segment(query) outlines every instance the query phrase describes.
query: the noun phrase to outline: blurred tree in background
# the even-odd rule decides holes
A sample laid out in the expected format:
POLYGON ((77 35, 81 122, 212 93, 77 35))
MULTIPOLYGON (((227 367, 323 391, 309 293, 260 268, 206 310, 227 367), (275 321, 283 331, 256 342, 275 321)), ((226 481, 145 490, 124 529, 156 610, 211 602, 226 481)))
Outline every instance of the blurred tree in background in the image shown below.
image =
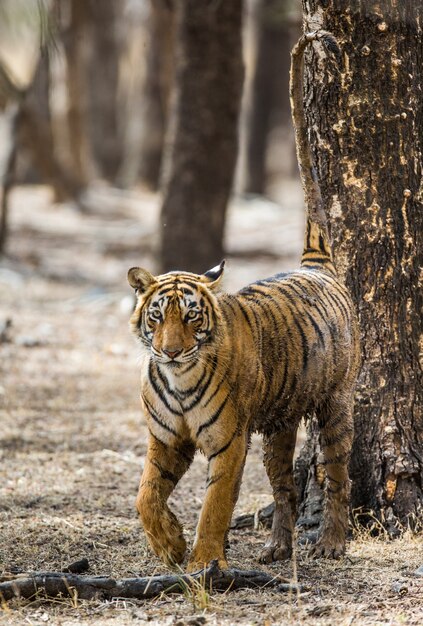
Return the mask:
POLYGON ((1 157, 2 207, 0 226, 0 248, 5 244, 7 225, 7 196, 13 184, 40 183, 52 186, 57 203, 70 200, 85 211, 87 189, 96 182, 126 188, 138 185, 155 190, 160 188, 164 194, 161 243, 161 266, 205 269, 222 258, 226 204, 233 185, 238 129, 241 137, 241 163, 245 163, 247 172, 240 172, 241 188, 266 194, 269 172, 288 174, 286 164, 293 162, 293 135, 287 124, 288 106, 287 87, 290 43, 299 24, 299 6, 295 0, 249 0, 244 3, 244 21, 242 25, 242 1, 226 2, 160 0, 3 0, 0 9, 0 64, 2 73, 0 115, 8 128, 10 140, 1 157), (239 130, 238 119, 242 90, 242 33, 247 78, 243 106, 250 114, 242 114, 239 130), (188 143, 196 156, 187 155, 188 143))
MULTIPOLYGON (((256 15, 254 20, 256 49, 252 80, 247 134, 246 179, 245 190, 252 193, 262 194, 266 192, 269 173, 269 147, 272 131, 283 130, 283 135, 278 137, 284 148, 286 155, 281 161, 289 166, 283 174, 290 175, 289 167, 297 171, 295 155, 294 135, 292 127, 289 97, 289 82, 290 52, 300 33, 300 25, 299 4, 293 0, 260 0, 256 7, 256 15)), ((279 171, 283 166, 280 161, 277 167, 279 171)))
POLYGON ((177 15, 175 91, 168 129, 169 151, 165 174, 164 202, 162 207, 161 258, 162 270, 180 269, 202 272, 218 264, 223 255, 223 238, 226 208, 231 189, 237 154, 238 118, 242 92, 243 70, 241 33, 242 19, 242 0, 212 3, 207 0, 186 0, 177 4, 177 15))
POLYGON ((145 75, 143 84, 141 117, 143 122, 142 126, 143 130, 140 143, 139 174, 139 180, 153 190, 158 189, 161 170, 163 150, 168 117, 170 95, 173 82, 174 66, 175 11, 171 0, 150 0, 150 9, 146 26, 148 34, 145 75))

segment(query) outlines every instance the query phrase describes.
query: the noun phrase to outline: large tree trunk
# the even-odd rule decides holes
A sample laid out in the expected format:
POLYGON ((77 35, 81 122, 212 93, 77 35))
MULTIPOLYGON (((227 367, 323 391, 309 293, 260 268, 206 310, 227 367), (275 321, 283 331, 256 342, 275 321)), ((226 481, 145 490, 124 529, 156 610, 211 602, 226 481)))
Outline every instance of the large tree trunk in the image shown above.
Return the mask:
POLYGON ((237 125, 243 79, 241 40, 242 0, 211 2, 207 0, 186 0, 177 3, 176 66, 176 92, 170 120, 168 162, 165 166, 165 192, 162 210, 161 261, 163 270, 182 269, 200 272, 217 264, 223 254, 223 237, 226 207, 232 183, 237 151, 237 125))
MULTIPOLYGON (((423 4, 412 0, 395 3, 385 0, 354 0, 348 3, 331 0, 302 0, 309 29, 322 28, 333 32, 342 47, 343 65, 339 79, 333 81, 316 58, 307 63, 305 93, 313 153, 332 227, 337 265, 355 300, 360 319, 363 363, 358 385, 355 418, 355 437, 351 459, 352 506, 365 512, 371 510, 393 530, 395 520, 411 524, 421 512, 423 503, 423 383, 419 357, 422 305, 418 271, 422 264, 423 209, 422 205, 423 127, 423 31, 423 4)), ((317 442, 312 453, 312 477, 319 473, 317 442)), ((315 481, 304 482, 303 514, 311 484, 315 496, 315 481)))

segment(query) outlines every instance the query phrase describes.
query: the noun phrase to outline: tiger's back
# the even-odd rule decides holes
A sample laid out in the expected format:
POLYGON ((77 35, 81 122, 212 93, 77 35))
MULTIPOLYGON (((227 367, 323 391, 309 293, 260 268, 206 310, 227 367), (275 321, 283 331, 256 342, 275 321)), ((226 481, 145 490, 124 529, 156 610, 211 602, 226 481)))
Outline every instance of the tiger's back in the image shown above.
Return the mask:
POLYGON ((306 267, 299 270, 260 280, 242 289, 235 296, 221 295, 219 302, 229 328, 230 349, 234 357, 234 368, 239 374, 236 380, 235 389, 239 388, 238 402, 242 405, 246 415, 251 415, 253 430, 269 433, 282 429, 311 413, 328 398, 329 394, 340 386, 346 395, 351 392, 355 383, 359 361, 358 333, 355 313, 347 290, 332 273, 306 267))

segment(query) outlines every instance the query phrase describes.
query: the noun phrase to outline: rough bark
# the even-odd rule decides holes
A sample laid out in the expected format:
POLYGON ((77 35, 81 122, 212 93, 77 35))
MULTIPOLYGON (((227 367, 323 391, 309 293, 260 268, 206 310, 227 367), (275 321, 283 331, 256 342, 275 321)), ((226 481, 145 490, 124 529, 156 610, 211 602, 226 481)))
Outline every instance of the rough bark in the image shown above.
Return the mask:
POLYGON ((25 578, 18 578, 0 583, 0 599, 4 602, 16 597, 29 599, 39 595, 50 598, 59 596, 66 597, 74 597, 87 600, 94 599, 109 600, 113 598, 125 598, 148 599, 154 598, 163 593, 194 593, 199 586, 207 590, 230 591, 247 588, 259 589, 265 587, 271 587, 280 592, 302 592, 305 588, 301 585, 282 582, 279 576, 273 576, 261 571, 250 571, 230 569, 224 571, 219 569, 216 561, 212 561, 206 569, 189 575, 181 574, 152 576, 117 580, 103 576, 85 576, 56 572, 35 573, 25 578))
POLYGON ((174 11, 170 3, 166 0, 150 0, 150 13, 148 23, 149 38, 146 65, 146 75, 143 83, 142 106, 142 112, 143 129, 141 141, 139 176, 140 181, 152 189, 157 189, 159 182, 168 112, 169 98, 173 72, 174 18, 174 11))
MULTIPOLYGON (((419 275, 423 260, 423 98, 423 5, 409 0, 396 4, 383 0, 356 0, 348 3, 338 0, 303 0, 307 29, 325 28, 337 37, 343 52, 343 67, 335 80, 315 56, 306 63, 305 90, 306 111, 314 157, 333 236, 337 267, 347 284, 356 303, 361 328, 362 366, 356 397, 355 432, 350 469, 352 484, 352 508, 362 522, 378 518, 392 535, 421 519, 423 505, 423 381, 419 352, 422 330, 422 302, 419 275)), ((308 441, 297 462, 297 479, 300 497, 299 522, 308 529, 317 527, 321 517, 324 482, 324 471, 316 429, 310 424, 308 441)))
POLYGON ((305 93, 313 152, 332 229, 337 265, 355 300, 360 319, 363 363, 358 385, 355 418, 355 437, 351 459, 352 507, 364 511, 372 510, 393 531, 395 520, 411 525, 421 513, 423 502, 423 460, 422 371, 419 362, 419 342, 421 338, 421 291, 419 273, 423 258, 422 240, 423 230, 422 192, 423 140, 423 5, 412 0, 395 3, 385 0, 356 0, 348 3, 338 0, 304 0, 305 17, 310 29, 322 27, 334 33, 343 48, 343 67, 338 80, 333 81, 317 61, 309 62, 305 82, 305 93))
POLYGON ((231 188, 237 152, 237 125, 243 78, 241 40, 242 1, 212 2, 205 0, 186 0, 177 3, 176 58, 176 91, 169 124, 169 140, 168 161, 165 165, 165 189, 162 209, 161 262, 163 270, 183 269, 200 272, 216 265, 223 255, 223 238, 226 207, 231 188))

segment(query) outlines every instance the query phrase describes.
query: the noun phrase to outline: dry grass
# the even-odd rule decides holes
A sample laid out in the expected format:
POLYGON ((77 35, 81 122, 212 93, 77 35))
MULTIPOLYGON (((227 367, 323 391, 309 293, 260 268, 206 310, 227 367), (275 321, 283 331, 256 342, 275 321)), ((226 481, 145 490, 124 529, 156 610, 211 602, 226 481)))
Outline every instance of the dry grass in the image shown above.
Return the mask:
MULTIPOLYGON (((152 575, 165 569, 148 551, 133 506, 145 450, 146 431, 138 405, 137 351, 126 328, 131 300, 125 284, 126 268, 141 262, 151 267, 149 232, 154 232, 154 206, 148 197, 106 205, 102 214, 93 214, 83 219, 72 211, 49 207, 41 193, 15 195, 12 256, 0 266, 0 324, 7 316, 13 320, 11 343, 0 344, 0 573, 58 569, 86 555, 91 564, 91 573, 117 576, 152 575), (145 242, 143 255, 135 253, 137 240, 145 242), (60 239, 53 236, 60 226, 60 239)), ((421 625, 423 621, 423 579, 413 574, 423 562, 423 539, 406 532, 400 540, 374 539, 357 526, 346 557, 338 562, 310 561, 304 548, 298 548, 295 562, 276 564, 266 568, 271 573, 307 586, 308 591, 298 596, 269 591, 216 594, 199 584, 181 596, 161 596, 153 601, 80 602, 77 597, 53 601, 11 602, 0 610, 0 624, 173 624, 213 624, 398 625, 421 625)), ((199 455, 172 498, 172 506, 185 524, 188 541, 192 541, 198 512, 204 495, 205 460, 199 455)), ((270 491, 262 463, 259 438, 253 438, 237 512, 251 511, 270 502, 270 491)), ((255 556, 265 537, 265 530, 232 532, 229 562, 239 568, 258 568, 255 556)), ((271 261, 266 257, 249 261, 230 261, 232 287, 295 263, 292 258, 271 261)), ((229 231, 254 246, 254 217, 248 212, 236 212, 229 231)), ((286 237, 291 246, 294 231, 299 250, 301 243, 301 217, 284 209, 278 219, 287 221, 286 237)), ((262 227, 274 248, 285 249, 269 213, 262 227)))

